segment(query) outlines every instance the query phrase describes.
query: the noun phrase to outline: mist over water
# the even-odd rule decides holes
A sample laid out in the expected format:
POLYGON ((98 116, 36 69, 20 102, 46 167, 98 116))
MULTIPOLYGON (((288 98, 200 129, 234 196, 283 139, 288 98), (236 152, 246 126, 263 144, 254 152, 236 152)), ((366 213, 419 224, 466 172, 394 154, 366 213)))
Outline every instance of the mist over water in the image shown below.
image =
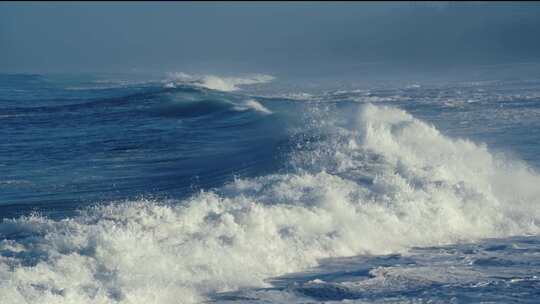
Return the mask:
POLYGON ((396 74, 402 75, 434 73, 444 75, 455 69, 459 70, 458 80, 474 71, 473 66, 532 63, 539 62, 540 7, 532 3, 419 3, 409 2, 382 4, 378 3, 307 3, 217 3, 210 5, 191 3, 170 3, 92 4, 76 3, 72 4, 36 3, 29 5, 10 3, 2 4, 0 12, 0 41, 3 53, 0 57, 0 70, 4 72, 21 72, 40 73, 63 72, 73 73, 88 72, 163 73, 180 71, 190 74, 215 74, 233 77, 243 73, 268 73, 282 79, 291 77, 303 79, 345 76, 368 78, 392 78, 396 74))

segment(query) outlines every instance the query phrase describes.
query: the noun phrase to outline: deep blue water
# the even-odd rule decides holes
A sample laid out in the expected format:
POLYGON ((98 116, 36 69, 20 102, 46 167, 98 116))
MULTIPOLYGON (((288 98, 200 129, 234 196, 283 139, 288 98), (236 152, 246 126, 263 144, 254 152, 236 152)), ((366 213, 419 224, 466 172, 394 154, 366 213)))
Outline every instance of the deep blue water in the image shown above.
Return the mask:
POLYGON ((296 303, 349 300, 364 303, 428 302, 433 303, 538 303, 540 281, 540 127, 540 80, 457 82, 389 86, 289 91, 264 88, 269 78, 259 76, 247 79, 208 76, 196 79, 183 74, 154 80, 92 75, 1 75, 0 85, 0 303, 94 303, 287 302, 296 303))
MULTIPOLYGON (((219 186, 236 175, 247 176, 260 175, 280 167, 280 149, 287 149, 286 129, 277 127, 285 124, 286 116, 260 115, 252 111, 234 110, 234 103, 242 100, 242 96, 186 86, 165 89, 161 83, 151 83, 111 86, 68 80, 38 76, 18 76, 4 75, 2 81, 3 98, 1 111, 3 127, 1 133, 4 142, 1 158, 4 171, 2 185, 2 206, 9 216, 31 208, 46 212, 62 213, 85 204, 144 196, 182 197, 199 188, 207 188, 219 186)), ((282 102, 276 102, 275 107, 280 107, 282 102)))

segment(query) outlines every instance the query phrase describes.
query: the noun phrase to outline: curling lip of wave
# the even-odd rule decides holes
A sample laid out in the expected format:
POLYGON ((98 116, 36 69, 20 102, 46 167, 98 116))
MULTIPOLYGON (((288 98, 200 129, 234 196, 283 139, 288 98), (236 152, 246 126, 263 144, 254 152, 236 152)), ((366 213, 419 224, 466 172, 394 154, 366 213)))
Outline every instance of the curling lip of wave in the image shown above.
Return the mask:
POLYGON ((233 111, 237 112, 252 111, 265 115, 273 114, 273 112, 257 101, 253 99, 249 99, 244 101, 232 101, 220 99, 205 99, 201 100, 180 101, 159 105, 156 110, 161 116, 177 117, 192 117, 208 115, 225 111, 233 111))
POLYGON ((366 105, 358 117, 358 127, 347 129, 330 124, 322 126, 333 134, 310 151, 299 151, 293 162, 302 165, 298 171, 237 180, 215 192, 202 192, 174 206, 144 200, 84 210, 81 216, 58 221, 36 216, 2 221, 0 228, 0 299, 1 303, 156 303, 199 302, 209 293, 253 286, 266 286, 264 278, 316 265, 320 258, 372 253, 379 254, 404 251, 413 246, 445 244, 463 240, 539 232, 540 212, 538 206, 540 177, 518 163, 497 160, 484 146, 443 136, 433 127, 398 109, 366 105))
POLYGON ((240 86, 266 83, 275 79, 273 76, 261 74, 257 74, 245 77, 223 77, 212 75, 195 76, 180 72, 173 73, 169 73, 169 77, 164 86, 168 88, 173 88, 179 84, 187 84, 225 92, 230 92, 239 90, 240 86))
POLYGON ((265 114, 270 114, 274 113, 259 102, 253 99, 248 99, 241 104, 234 107, 235 110, 241 111, 252 110, 265 114))
POLYGON ((263 114, 270 114, 274 113, 258 101, 254 99, 249 99, 241 101, 233 101, 219 96, 200 100, 185 100, 183 95, 177 100, 175 93, 183 93, 199 89, 188 86, 179 87, 153 88, 128 95, 105 98, 97 98, 92 100, 81 102, 75 99, 73 100, 66 99, 65 101, 71 103, 57 105, 45 106, 37 105, 39 106, 0 108, 7 115, 0 115, 0 118, 6 118, 16 116, 29 115, 24 113, 43 113, 64 112, 77 111, 83 109, 110 107, 119 107, 128 105, 135 102, 139 102, 162 95, 166 98, 172 98, 171 102, 165 102, 154 106, 157 112, 166 116, 198 116, 226 110, 231 110, 241 112, 251 110, 263 114))

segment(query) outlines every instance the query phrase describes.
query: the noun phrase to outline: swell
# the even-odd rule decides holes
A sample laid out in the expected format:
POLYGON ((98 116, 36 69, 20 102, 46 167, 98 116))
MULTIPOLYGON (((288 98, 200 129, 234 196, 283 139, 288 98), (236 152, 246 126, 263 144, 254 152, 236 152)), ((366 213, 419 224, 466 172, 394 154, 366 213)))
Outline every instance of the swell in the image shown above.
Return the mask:
POLYGON ((82 92, 70 92, 70 96, 77 95, 75 99, 60 101, 53 99, 41 101, 52 105, 44 107, 20 107, 7 109, 14 112, 12 116, 2 110, 0 136, 7 139, 0 154, 0 164, 3 174, 0 180, 0 214, 5 218, 40 212, 56 218, 74 215, 72 210, 95 202, 137 198, 143 196, 183 198, 200 188, 217 187, 237 176, 251 176, 268 172, 278 166, 278 150, 285 132, 284 123, 261 104, 232 94, 187 86, 168 88, 157 86, 140 91, 135 88, 128 89, 132 94, 117 97, 94 99, 84 103, 57 105, 62 102, 71 102, 85 96, 82 92), (48 115, 22 115, 40 113, 48 115))
POLYGON ((100 109, 104 107, 112 107, 123 106, 143 101, 154 99, 164 94, 170 93, 173 94, 177 92, 182 93, 190 93, 195 94, 200 92, 204 89, 194 87, 184 86, 172 88, 168 88, 158 86, 151 88, 146 88, 141 92, 132 93, 116 97, 110 97, 91 99, 85 102, 80 102, 82 98, 43 98, 39 101, 48 105, 44 106, 12 107, 0 108, 3 113, 11 114, 20 113, 53 113, 67 111, 78 111, 86 109, 100 109))
POLYGON ((303 133, 319 132, 318 140, 308 140, 290 155, 291 171, 238 179, 214 191, 202 191, 180 201, 142 199, 84 209, 80 215, 62 220, 53 220, 37 215, 5 220, 0 224, 0 299, 2 303, 178 303, 204 302, 206 294, 246 287, 267 287, 266 278, 316 265, 321 258, 369 254, 382 254, 405 251, 414 246, 441 245, 484 238, 540 233, 540 177, 523 163, 494 155, 483 145, 466 140, 446 137, 432 126, 399 109, 381 106, 366 105, 346 123, 329 112, 313 113, 311 123, 304 126, 303 133))
POLYGON ((184 85, 172 88, 166 87, 151 88, 144 91, 116 97, 112 97, 93 99, 86 102, 80 102, 80 98, 75 99, 63 98, 43 99, 39 102, 49 104, 45 106, 13 107, 0 108, 0 111, 4 117, 8 117, 25 116, 35 114, 53 114, 67 112, 80 113, 90 110, 96 110, 100 112, 107 111, 106 109, 127 107, 146 106, 153 108, 152 110, 159 115, 167 117, 192 117, 210 114, 223 111, 238 112, 250 110, 265 114, 271 114, 272 112, 256 101, 252 99, 243 100, 233 95, 223 95, 208 89, 184 85))

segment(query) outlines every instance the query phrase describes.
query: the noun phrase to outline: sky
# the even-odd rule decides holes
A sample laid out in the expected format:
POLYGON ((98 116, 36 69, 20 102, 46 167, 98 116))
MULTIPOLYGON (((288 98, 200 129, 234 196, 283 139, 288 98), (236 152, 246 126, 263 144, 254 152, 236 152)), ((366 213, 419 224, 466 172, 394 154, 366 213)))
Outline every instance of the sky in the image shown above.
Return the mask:
POLYGON ((353 73, 358 70, 374 72, 384 70, 433 70, 457 67, 540 63, 540 3, 482 3, 422 2, 379 3, 239 2, 207 2, 203 3, 167 2, 131 2, 113 3, 97 2, 63 3, 58 2, 20 3, 2 2, 0 6, 0 72, 62 73, 95 72, 159 72, 176 71, 230 74, 251 72, 298 75, 353 73))

